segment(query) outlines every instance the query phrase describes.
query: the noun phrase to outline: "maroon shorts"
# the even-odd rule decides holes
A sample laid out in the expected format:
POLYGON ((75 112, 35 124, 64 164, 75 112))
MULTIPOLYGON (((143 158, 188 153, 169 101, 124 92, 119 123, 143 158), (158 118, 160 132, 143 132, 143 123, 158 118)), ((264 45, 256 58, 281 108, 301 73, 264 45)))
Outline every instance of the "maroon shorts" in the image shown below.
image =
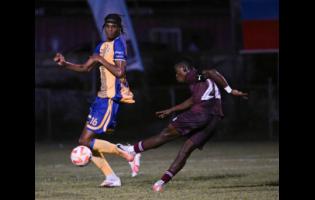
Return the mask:
POLYGON ((203 149, 202 148, 207 141, 212 137, 217 124, 222 118, 221 116, 217 115, 215 115, 203 112, 196 112, 189 110, 188 110, 175 117, 170 124, 182 135, 186 137, 192 141, 199 149, 203 149))

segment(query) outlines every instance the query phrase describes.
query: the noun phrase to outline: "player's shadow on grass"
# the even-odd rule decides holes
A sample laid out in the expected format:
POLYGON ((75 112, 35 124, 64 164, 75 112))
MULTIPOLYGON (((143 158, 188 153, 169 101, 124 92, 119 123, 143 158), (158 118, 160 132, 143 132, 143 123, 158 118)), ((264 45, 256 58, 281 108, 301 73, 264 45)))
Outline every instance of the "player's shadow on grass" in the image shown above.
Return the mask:
POLYGON ((182 176, 181 181, 205 181, 210 180, 225 179, 234 178, 238 178, 243 177, 248 175, 244 174, 226 174, 224 175, 217 175, 201 176, 197 176, 183 177, 182 176))
MULTIPOLYGON (((249 175, 247 174, 226 174, 224 175, 215 175, 195 176, 177 177, 171 182, 176 182, 176 184, 183 185, 183 187, 186 183, 184 182, 189 182, 190 184, 194 181, 198 182, 203 181, 207 181, 223 179, 228 179, 239 178, 244 177, 249 175)), ((231 184, 216 186, 212 186, 210 187, 214 189, 219 188, 224 188, 228 189, 229 187, 230 189, 245 188, 266 187, 271 186, 279 186, 279 181, 277 180, 275 181, 271 181, 259 183, 247 184, 231 184)), ((147 175, 143 174, 140 178, 143 179, 138 183, 141 185, 145 183, 146 184, 150 184, 154 183, 154 178, 152 178, 152 175, 147 175)), ((134 186, 138 184, 133 182, 134 186)))
MULTIPOLYGON (((247 176, 247 174, 228 174, 224 175, 216 175, 204 176, 200 176, 182 177, 177 180, 179 181, 187 182, 198 181, 208 181, 221 179, 238 178, 247 176)), ((210 187, 214 189, 217 188, 241 188, 258 187, 277 186, 279 186, 279 181, 277 180, 275 181, 271 181, 253 184, 232 185, 226 185, 214 186, 210 187)), ((175 179, 174 181, 176 181, 175 179)))
POLYGON ((259 187, 274 186, 279 186, 279 182, 277 181, 269 181, 271 182, 267 182, 258 184, 251 184, 237 185, 227 186, 223 186, 211 187, 214 188, 238 188, 247 187, 245 188, 252 187, 259 187))
POLYGON ((252 188, 269 187, 273 187, 271 186, 275 187, 279 186, 279 181, 271 181, 269 182, 262 183, 256 184, 252 184, 236 185, 230 185, 214 186, 210 187, 213 189, 238 189, 239 187, 240 191, 241 191, 245 190, 240 188, 252 188))
MULTIPOLYGON (((244 174, 226 174, 224 175, 215 175, 205 176, 201 176, 177 177, 172 181, 181 181, 185 182, 198 181, 206 181, 220 179, 238 178, 243 177, 248 175, 244 174)), ((145 183, 151 183, 152 181, 152 177, 151 175, 147 175, 143 174, 142 176, 141 174, 142 182, 145 183)))

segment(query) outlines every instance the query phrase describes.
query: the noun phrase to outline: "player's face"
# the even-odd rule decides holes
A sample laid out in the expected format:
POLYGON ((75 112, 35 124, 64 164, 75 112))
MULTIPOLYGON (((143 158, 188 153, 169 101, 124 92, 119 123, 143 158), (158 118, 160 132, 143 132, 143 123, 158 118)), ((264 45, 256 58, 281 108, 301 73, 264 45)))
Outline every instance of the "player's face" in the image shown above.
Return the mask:
POLYGON ((112 40, 118 36, 120 31, 120 27, 116 24, 110 23, 106 23, 105 25, 105 29, 104 27, 106 35, 109 40, 112 40))
POLYGON ((179 66, 180 67, 176 67, 175 69, 176 73, 176 77, 177 81, 181 83, 185 81, 185 77, 187 73, 187 72, 184 71, 184 68, 179 66))

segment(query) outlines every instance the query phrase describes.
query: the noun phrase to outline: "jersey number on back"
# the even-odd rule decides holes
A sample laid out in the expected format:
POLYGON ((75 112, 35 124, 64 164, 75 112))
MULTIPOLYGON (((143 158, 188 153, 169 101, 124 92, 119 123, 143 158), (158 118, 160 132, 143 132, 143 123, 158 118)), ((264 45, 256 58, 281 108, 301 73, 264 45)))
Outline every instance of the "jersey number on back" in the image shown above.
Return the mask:
POLYGON ((201 100, 208 100, 214 97, 212 96, 214 95, 210 95, 211 92, 213 88, 209 79, 207 79, 208 84, 208 88, 207 89, 204 93, 201 98, 201 100))

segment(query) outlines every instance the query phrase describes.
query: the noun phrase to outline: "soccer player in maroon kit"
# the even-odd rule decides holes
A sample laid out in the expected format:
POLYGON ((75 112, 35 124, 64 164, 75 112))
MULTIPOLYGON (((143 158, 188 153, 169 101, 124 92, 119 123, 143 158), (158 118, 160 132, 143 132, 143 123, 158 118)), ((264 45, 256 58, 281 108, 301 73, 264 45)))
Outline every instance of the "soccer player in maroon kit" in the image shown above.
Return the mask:
POLYGON ((156 148, 164 144, 181 136, 187 137, 187 139, 181 148, 176 158, 169 168, 159 180, 153 185, 152 189, 157 192, 162 190, 165 185, 182 169, 191 153, 197 148, 201 150, 204 145, 211 137, 213 135, 214 129, 223 116, 221 104, 221 95, 219 90, 217 84, 231 94, 235 96, 239 96, 247 98, 247 94, 235 89, 231 89, 224 77, 214 69, 208 70, 204 70, 199 74, 189 61, 181 61, 175 65, 176 77, 177 81, 189 84, 191 93, 191 97, 186 100, 182 103, 170 108, 156 113, 159 118, 163 118, 174 112, 186 110, 174 118, 172 120, 168 126, 158 134, 147 139, 140 141, 133 145, 127 145, 117 144, 117 147, 134 154, 146 151, 150 149, 156 148))

